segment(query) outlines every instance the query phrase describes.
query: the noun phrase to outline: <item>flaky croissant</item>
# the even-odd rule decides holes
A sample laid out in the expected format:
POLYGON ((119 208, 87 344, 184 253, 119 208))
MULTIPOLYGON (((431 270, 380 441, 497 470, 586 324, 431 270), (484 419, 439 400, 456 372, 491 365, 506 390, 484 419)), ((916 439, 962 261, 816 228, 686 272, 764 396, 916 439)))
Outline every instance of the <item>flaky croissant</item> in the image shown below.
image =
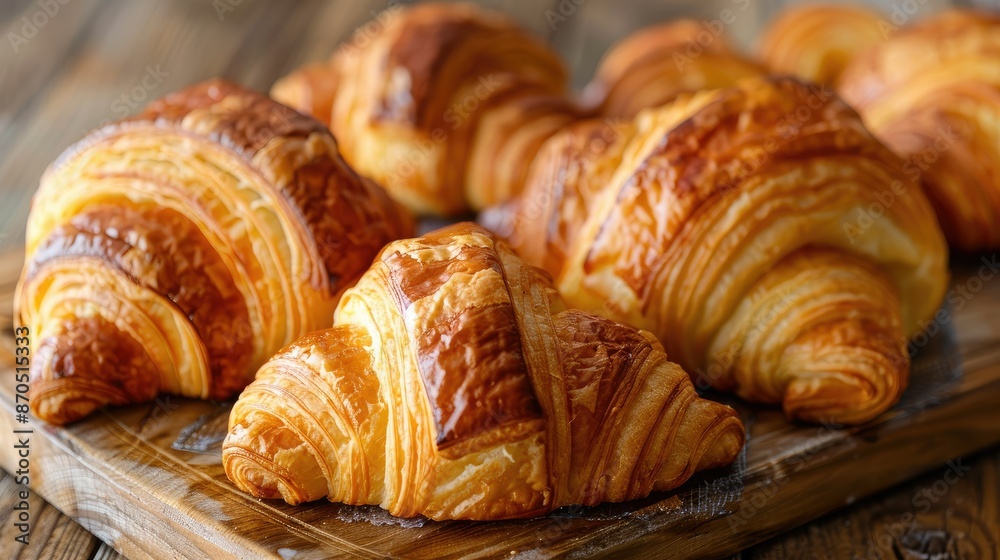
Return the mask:
POLYGON ((835 84, 844 69, 855 56, 887 38, 894 28, 893 24, 877 12, 859 6, 836 4, 806 4, 787 8, 775 20, 763 35, 759 47, 761 59, 770 71, 777 74, 790 74, 809 81, 825 84, 835 84))
POLYGON ((339 156, 332 136, 321 124, 233 83, 215 80, 182 90, 151 104, 144 113, 98 130, 65 152, 44 174, 29 215, 25 266, 14 303, 31 336, 32 411, 41 418, 59 424, 79 419, 102 405, 143 402, 162 391, 197 398, 227 399, 245 387, 258 367, 278 349, 303 334, 328 324, 341 293, 356 281, 385 242, 411 233, 413 220, 379 188, 353 172, 339 156))
POLYGON ((561 505, 629 500, 680 485, 697 470, 726 465, 736 457, 745 439, 742 425, 732 408, 699 398, 685 372, 669 361, 652 334, 580 311, 565 311, 546 274, 524 263, 486 231, 470 224, 458 224, 419 238, 390 243, 339 305, 334 328, 310 334, 280 352, 262 368, 234 406, 222 454, 226 473, 239 488, 261 498, 281 498, 292 504, 323 498, 350 504, 376 504, 398 516, 485 520, 542 515, 561 505))
POLYGON ((555 136, 543 147, 521 199, 482 218, 507 237, 517 253, 552 273, 567 304, 650 330, 662 341, 670 356, 704 382, 754 401, 782 404, 790 418, 859 424, 895 404, 907 383, 909 359, 905 340, 936 312, 946 286, 946 247, 933 213, 918 184, 904 172, 903 162, 873 138, 850 108, 821 89, 789 78, 750 78, 733 88, 683 97, 666 107, 641 113, 634 123, 610 132, 613 140, 598 151, 587 138, 608 133, 603 122, 575 126, 555 136))
POLYGON ((841 76, 839 88, 846 101, 857 109, 872 132, 907 161, 906 172, 922 179, 949 242, 955 247, 968 251, 1000 248, 1000 16, 978 12, 954 10, 940 14, 892 33, 889 39, 856 58, 841 76))
POLYGON ((601 113, 610 117, 632 118, 643 109, 661 106, 673 101, 679 94, 731 86, 739 79, 762 74, 763 70, 759 65, 740 56, 730 47, 724 36, 724 24, 719 20, 713 24, 689 20, 678 20, 649 27, 632 34, 609 50, 600 63, 594 78, 584 92, 585 104, 598 106, 601 113))
POLYGON ((340 48, 330 63, 309 65, 277 82, 270 93, 274 98, 329 122, 346 160, 360 172, 385 186, 392 196, 416 212, 449 215, 493 205, 519 193, 529 163, 543 141, 580 114, 566 96, 567 72, 561 60, 544 44, 504 16, 468 5, 429 4, 389 11, 376 26, 364 26, 340 48))

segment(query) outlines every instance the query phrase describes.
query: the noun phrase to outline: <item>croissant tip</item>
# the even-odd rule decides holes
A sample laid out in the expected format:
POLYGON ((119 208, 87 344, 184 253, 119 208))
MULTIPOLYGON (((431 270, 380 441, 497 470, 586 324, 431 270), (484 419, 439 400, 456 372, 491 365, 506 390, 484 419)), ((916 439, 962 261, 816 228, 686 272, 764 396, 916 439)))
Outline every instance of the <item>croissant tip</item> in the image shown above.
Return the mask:
POLYGON ((84 397, 78 398, 62 398, 57 396, 53 398, 42 400, 37 398, 31 402, 31 413, 37 418, 51 424, 62 426, 75 422, 87 416, 102 407, 104 403, 84 397))
POLYGON ((698 462, 696 470, 704 470, 724 467, 734 462, 743 449, 746 441, 745 427, 737 412, 729 406, 724 406, 725 411, 722 415, 722 420, 715 430, 715 434, 708 436, 703 442, 705 450, 698 462))
POLYGON ((280 465, 240 445, 228 442, 228 437, 223 449, 223 465, 229 479, 242 491, 260 499, 282 499, 291 506, 317 499, 322 496, 310 496, 295 484, 297 478, 284 471, 280 465))
POLYGON ((848 382, 836 377, 818 379, 799 379, 792 382, 786 391, 783 403, 784 414, 791 421, 801 421, 829 425, 859 425, 875 419, 897 402, 901 395, 901 391, 880 390, 863 381, 855 380, 848 382))

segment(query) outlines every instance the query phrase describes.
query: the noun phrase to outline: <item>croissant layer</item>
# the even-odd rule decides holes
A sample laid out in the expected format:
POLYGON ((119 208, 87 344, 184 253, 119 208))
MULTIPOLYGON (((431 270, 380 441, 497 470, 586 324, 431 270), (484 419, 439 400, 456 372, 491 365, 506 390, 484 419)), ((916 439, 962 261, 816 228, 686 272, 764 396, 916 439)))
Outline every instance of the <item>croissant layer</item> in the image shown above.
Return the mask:
POLYGON ((483 229, 461 223, 418 238, 391 243, 339 305, 334 327, 298 340, 265 364, 234 406, 223 451, 225 471, 240 489, 260 497, 281 498, 292 504, 322 498, 353 504, 376 504, 399 516, 423 515, 436 519, 495 519, 541 515, 563 505, 629 500, 681 485, 697 470, 729 464, 743 446, 744 430, 733 409, 698 398, 688 376, 668 359, 653 334, 581 311, 564 310, 546 274, 527 265, 483 229))
POLYGON ((320 123, 234 84, 217 80, 190 87, 151 104, 145 112, 91 134, 60 157, 44 174, 28 222, 26 262, 16 300, 19 315, 37 340, 30 376, 39 396, 31 401, 36 416, 57 423, 73 421, 104 405, 146 401, 162 391, 198 398, 225 399, 243 390, 254 372, 274 351, 305 333, 327 324, 342 291, 354 283, 383 244, 412 230, 412 220, 375 185, 355 174, 340 158, 333 138, 320 123))
POLYGON ((705 384, 733 391, 751 400, 782 404, 789 415, 797 418, 855 423, 870 419, 896 402, 905 386, 909 368, 904 343, 937 310, 946 286, 946 247, 932 211, 918 183, 904 171, 904 163, 869 135, 854 112, 827 90, 788 78, 749 78, 732 88, 682 97, 665 107, 641 113, 631 124, 614 129, 604 150, 581 148, 604 124, 574 126, 551 139, 542 149, 522 198, 484 216, 484 222, 506 236, 516 251, 554 276, 566 304, 650 330, 660 338, 670 355, 705 384))
POLYGON ((1000 248, 1000 125, 1000 18, 995 14, 963 10, 950 10, 896 31, 885 41, 854 59, 839 80, 839 88, 847 101, 857 108, 872 132, 906 160, 907 171, 923 182, 949 242, 962 251, 977 251, 1000 248))

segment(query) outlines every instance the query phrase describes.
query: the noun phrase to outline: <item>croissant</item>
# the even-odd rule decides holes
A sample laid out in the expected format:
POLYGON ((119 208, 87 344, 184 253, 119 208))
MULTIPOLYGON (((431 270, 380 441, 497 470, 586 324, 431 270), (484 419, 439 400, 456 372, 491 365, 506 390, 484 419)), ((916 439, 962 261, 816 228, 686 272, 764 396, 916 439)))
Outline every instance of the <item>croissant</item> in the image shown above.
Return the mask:
POLYGON ((643 109, 664 105, 675 99, 679 94, 731 86, 741 78, 762 74, 763 70, 759 65, 743 58, 733 51, 724 37, 721 19, 716 26, 691 20, 678 20, 652 26, 634 33, 610 49, 602 59, 594 78, 584 90, 585 105, 598 105, 602 114, 611 117, 632 118, 643 109))
POLYGON ((358 171, 385 186, 391 195, 414 211, 425 214, 452 215, 502 202, 519 192, 529 163, 540 144, 565 124, 578 118, 580 113, 566 97, 567 72, 562 62, 544 43, 528 34, 507 17, 466 5, 430 4, 398 9, 372 29, 365 25, 325 64, 311 64, 277 82, 270 93, 276 99, 329 123, 346 160, 358 171))
POLYGON ((377 504, 396 516, 486 520, 543 515, 559 506, 629 500, 680 485, 696 471, 726 465, 735 459, 744 441, 744 428, 732 408, 699 398, 686 374, 668 358, 652 334, 580 311, 564 309, 547 275, 523 262, 485 230, 466 222, 387 246, 358 283, 341 299, 333 328, 311 334, 289 346, 265 364, 234 405, 223 450, 225 473, 242 490, 263 498, 282 498, 291 505, 324 497, 347 504, 377 504))
POLYGON ((1000 138, 997 124, 1000 120, 1000 16, 978 12, 952 10, 897 31, 887 40, 854 60, 841 77, 839 88, 844 98, 858 110, 873 133, 906 160, 906 172, 922 180, 949 242, 959 250, 972 251, 1000 248, 1000 138))
POLYGON ((855 56, 887 38, 895 27, 878 13, 859 6, 832 4, 806 4, 785 9, 763 35, 759 48, 760 57, 770 71, 777 74, 790 74, 812 82, 827 84, 835 84, 844 69, 855 56))
POLYGON ((340 158, 333 137, 321 124, 235 84, 214 80, 179 91, 151 104, 145 112, 96 131, 68 150, 45 172, 33 202, 27 228, 26 261, 15 300, 19 316, 31 334, 31 409, 37 417, 59 424, 82 418, 102 405, 144 402, 163 392, 198 398, 225 399, 243 390, 258 367, 277 350, 303 334, 329 324, 340 294, 357 280, 386 241, 411 233, 413 220, 373 183, 358 176, 340 158))
POLYGON ((602 122, 572 127, 553 137, 542 149, 520 199, 483 216, 483 221, 507 237, 516 253, 553 274, 566 304, 652 331, 662 341, 669 355, 704 383, 762 403, 781 403, 790 418, 851 424, 872 419, 897 401, 908 380, 907 335, 917 332, 936 311, 946 287, 946 247, 932 210, 917 183, 904 172, 903 163, 866 131, 855 112, 823 89, 787 78, 747 78, 733 88, 684 96, 667 106, 641 113, 633 123, 610 132, 611 142, 597 151, 586 137, 605 133, 602 122))

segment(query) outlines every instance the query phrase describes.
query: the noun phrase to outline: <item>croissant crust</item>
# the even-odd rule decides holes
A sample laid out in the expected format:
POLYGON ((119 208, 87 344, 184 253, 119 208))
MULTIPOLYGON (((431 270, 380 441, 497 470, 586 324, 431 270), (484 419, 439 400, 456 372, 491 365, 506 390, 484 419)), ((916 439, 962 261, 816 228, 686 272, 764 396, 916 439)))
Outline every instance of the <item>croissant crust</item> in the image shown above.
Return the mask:
POLYGON ((698 470, 729 464, 743 446, 744 430, 733 409, 698 398, 685 372, 667 360, 662 347, 650 333, 579 311, 564 310, 546 274, 528 266, 481 228, 463 223, 418 238, 391 243, 339 305, 334 328, 312 334, 286 348, 264 366, 233 408, 222 456, 226 472, 239 488, 260 497, 281 498, 292 504, 324 497, 349 504, 377 504, 398 516, 424 515, 436 519, 495 519, 541 515, 563 505, 628 500, 676 487, 698 470))
POLYGON ((960 250, 977 251, 1000 247, 1000 104, 1000 16, 983 12, 953 9, 893 32, 888 39, 853 60, 840 79, 839 88, 845 99, 860 112, 871 131, 906 161, 906 172, 922 181, 950 244, 960 250))
POLYGON ((790 417, 857 424, 875 416, 897 401, 908 379, 907 336, 921 329, 937 309, 946 287, 946 247, 928 201, 901 161, 867 133, 856 114, 828 90, 786 78, 748 78, 733 88, 682 97, 665 107, 640 113, 633 123, 612 130, 610 143, 599 151, 588 146, 587 138, 608 132, 601 123, 566 129, 543 146, 521 198, 485 216, 487 223, 506 236, 517 252, 553 275, 566 304, 650 330, 662 341, 669 354, 705 384, 732 391, 750 400, 782 404, 790 417))
POLYGON ((340 158, 333 137, 320 123, 235 84, 214 80, 177 92, 151 104, 145 112, 97 131, 66 151, 44 174, 29 217, 26 262, 16 297, 19 317, 32 331, 32 412, 57 424, 76 420, 102 405, 146 401, 162 391, 198 398, 226 399, 245 387, 254 371, 276 350, 302 334, 327 324, 341 292, 355 282, 384 243, 412 231, 412 220, 375 185, 354 173, 340 158))
POLYGON ((506 200, 520 191, 527 167, 539 145, 563 125, 579 117, 580 111, 565 97, 568 72, 556 54, 504 15, 466 5, 426 3, 392 12, 372 31, 367 26, 340 47, 329 63, 308 65, 277 82, 272 90, 273 97, 330 123, 347 161, 361 173, 378 181, 397 199, 417 213, 451 216, 506 200))

